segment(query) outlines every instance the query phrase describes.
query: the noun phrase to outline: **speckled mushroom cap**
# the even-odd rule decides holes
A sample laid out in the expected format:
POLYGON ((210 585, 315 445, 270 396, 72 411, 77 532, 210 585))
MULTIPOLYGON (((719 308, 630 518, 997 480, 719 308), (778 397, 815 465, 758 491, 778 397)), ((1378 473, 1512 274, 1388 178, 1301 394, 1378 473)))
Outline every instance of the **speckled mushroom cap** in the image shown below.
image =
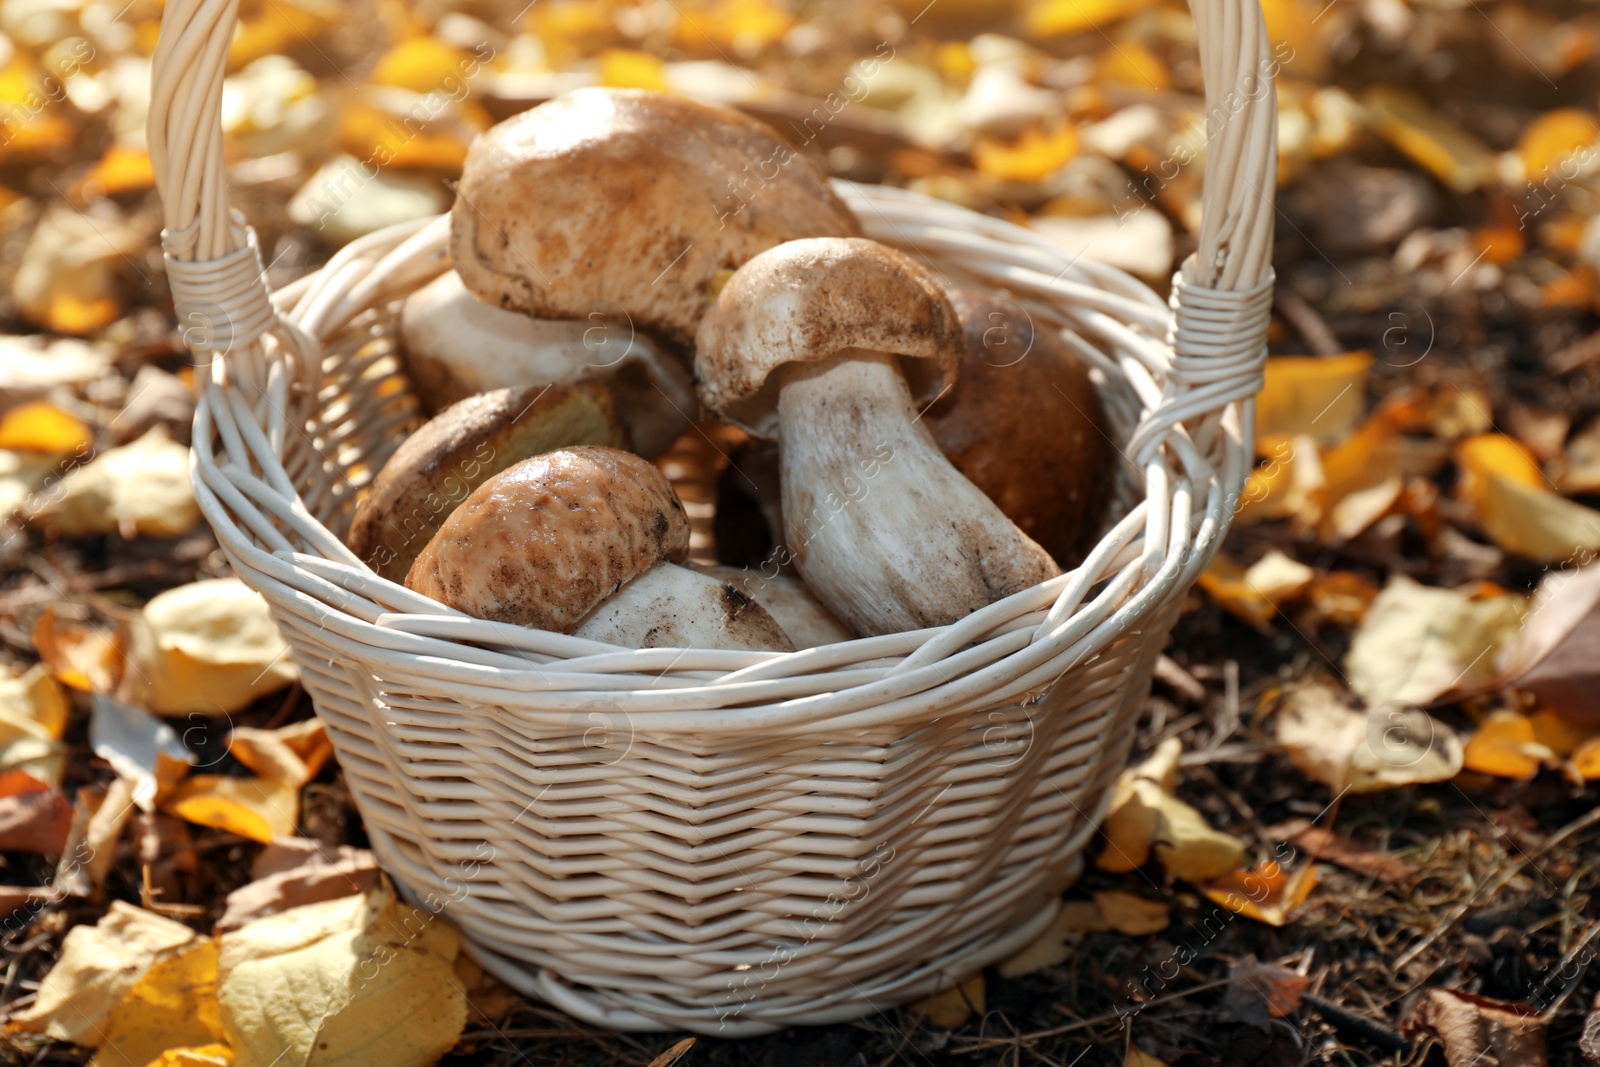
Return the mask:
POLYGON ((772 372, 785 363, 824 360, 851 348, 902 356, 901 365, 917 402, 929 402, 954 381, 965 346, 957 313, 930 271, 898 250, 865 238, 819 238, 793 241, 756 256, 730 278, 703 319, 696 338, 696 376, 702 401, 720 416, 759 437, 776 437, 778 380, 772 372))
POLYGON ((662 560, 681 560, 688 554, 689 526, 681 503, 661 470, 639 456, 613 448, 593 446, 564 449, 526 460, 489 479, 455 510, 416 559, 406 579, 407 587, 475 617, 559 632, 569 631, 603 600, 662 560))
POLYGON ((859 224, 819 171, 765 125, 730 109, 640 90, 585 88, 567 93, 497 125, 476 139, 469 148, 451 220, 451 254, 466 288, 486 302, 548 318, 627 317, 636 325, 682 345, 691 341, 717 270, 737 268, 757 253, 793 238, 860 233, 859 224))

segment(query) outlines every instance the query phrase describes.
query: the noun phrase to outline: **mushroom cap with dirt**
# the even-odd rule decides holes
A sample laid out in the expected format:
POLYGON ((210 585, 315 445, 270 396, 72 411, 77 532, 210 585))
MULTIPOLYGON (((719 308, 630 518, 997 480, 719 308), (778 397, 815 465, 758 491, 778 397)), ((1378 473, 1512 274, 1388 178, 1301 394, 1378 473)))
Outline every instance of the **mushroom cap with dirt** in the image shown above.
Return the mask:
POLYGON ((1099 519, 1111 480, 1112 448, 1102 407, 1087 367, 1053 329, 1037 327, 1029 313, 1014 301, 967 289, 949 294, 962 322, 966 345, 956 386, 927 409, 924 420, 945 457, 1063 567, 1073 565, 1099 519))
POLYGON ((449 516, 412 565, 406 586, 476 618, 528 626, 633 647, 686 647, 789 651, 794 647, 766 610, 724 582, 676 565, 687 555, 690 528, 681 503, 661 470, 635 454, 604 446, 562 449, 526 460, 488 479, 449 516))
POLYGON ((956 312, 930 271, 903 253, 864 238, 825 238, 790 242, 754 258, 730 278, 698 329, 696 369, 702 399, 710 409, 756 436, 778 437, 786 546, 805 582, 842 622, 864 636, 949 624, 988 604, 1060 573, 1049 555, 944 458, 919 415, 918 404, 932 401, 953 377, 966 346, 956 312))
POLYGON ((820 172, 769 127, 732 109, 647 91, 596 87, 574 90, 494 126, 469 146, 451 222, 451 255, 468 290, 490 304, 544 318, 586 318, 595 313, 649 330, 678 345, 691 343, 717 271, 736 268, 767 248, 798 237, 856 235, 860 225, 820 172))
POLYGON ((402 583, 417 555, 426 546, 451 512, 485 481, 507 467, 541 453, 576 445, 621 446, 625 435, 613 409, 612 396, 605 386, 596 383, 500 389, 462 399, 445 409, 400 443, 358 503, 346 541, 352 552, 382 577, 402 583))
POLYGON ((649 459, 664 453, 690 424, 698 406, 688 374, 680 362, 649 337, 598 315, 589 319, 541 319, 489 305, 468 292, 454 270, 412 293, 402 304, 398 331, 400 356, 423 407, 435 412, 472 395, 508 387, 602 381, 610 388, 633 449, 649 459))

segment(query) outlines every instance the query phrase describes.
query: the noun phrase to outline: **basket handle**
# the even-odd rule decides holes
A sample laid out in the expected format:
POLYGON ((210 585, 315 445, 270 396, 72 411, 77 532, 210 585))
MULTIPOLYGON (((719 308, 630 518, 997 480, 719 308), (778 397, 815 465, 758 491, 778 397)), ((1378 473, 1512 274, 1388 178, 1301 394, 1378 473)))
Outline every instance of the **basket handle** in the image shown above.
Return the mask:
MULTIPOLYGON (((1173 299, 1174 378, 1179 385, 1211 386, 1202 408, 1217 412, 1258 389, 1270 303, 1277 112, 1272 80, 1277 64, 1267 37, 1258 0, 1191 0, 1206 93, 1207 161, 1199 247, 1176 278, 1173 299), (1231 388, 1219 389, 1219 360, 1229 365, 1231 388)), ((229 207, 220 108, 228 51, 237 18, 238 0, 171 0, 166 4, 153 65, 147 141, 164 210, 163 250, 183 339, 205 366, 216 353, 245 352, 278 323, 253 232, 229 207)))

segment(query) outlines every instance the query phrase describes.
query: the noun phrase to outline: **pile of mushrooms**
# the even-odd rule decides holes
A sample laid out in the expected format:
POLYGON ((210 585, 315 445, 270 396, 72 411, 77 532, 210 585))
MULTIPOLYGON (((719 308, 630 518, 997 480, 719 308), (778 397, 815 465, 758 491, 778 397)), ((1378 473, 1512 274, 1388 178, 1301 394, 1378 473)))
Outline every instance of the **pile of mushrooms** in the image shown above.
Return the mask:
POLYGON ((635 90, 580 89, 495 126, 470 147, 451 220, 451 270, 403 302, 399 354, 417 392, 437 415, 398 449, 359 502, 348 543, 378 573, 472 616, 630 647, 702 647, 785 652, 870 635, 941 626, 1056 575, 1094 526, 1107 445, 1095 391, 1081 362, 1015 303, 951 288, 930 267, 868 238, 821 173, 763 125, 732 110, 635 90), (755 481, 755 516, 772 551, 754 567, 686 566, 689 529, 682 502, 652 462, 706 412, 743 431, 770 477, 755 481))

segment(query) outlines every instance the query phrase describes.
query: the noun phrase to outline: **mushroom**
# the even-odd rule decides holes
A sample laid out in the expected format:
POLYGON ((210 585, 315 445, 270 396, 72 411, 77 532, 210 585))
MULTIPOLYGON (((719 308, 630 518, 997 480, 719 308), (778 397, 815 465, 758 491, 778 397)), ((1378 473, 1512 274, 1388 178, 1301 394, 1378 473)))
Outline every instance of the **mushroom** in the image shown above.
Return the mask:
POLYGON ((623 322, 684 347, 691 342, 719 271, 736 268, 763 250, 798 237, 856 235, 860 225, 820 172, 767 126, 731 109, 652 92, 597 87, 574 90, 500 123, 474 140, 468 151, 451 220, 451 257, 466 289, 492 305, 544 318, 587 320, 592 314, 623 322))
POLYGON ((606 387, 593 382, 570 385, 496 390, 459 401, 441 412, 400 444, 358 503, 346 541, 352 552, 383 578, 402 582, 419 552, 433 537, 448 515, 487 479, 507 467, 538 454, 573 445, 622 445, 624 435, 606 387))
POLYGON ((766 609, 779 624, 798 650, 856 639, 856 634, 838 620, 801 580, 792 576, 774 572, 770 574, 739 567, 717 565, 698 567, 701 572, 728 584, 766 609))
POLYGON ((792 651, 793 645, 769 613, 725 582, 674 564, 688 554, 689 526, 680 501, 660 469, 636 455, 613 448, 591 446, 558 450, 523 461, 488 479, 452 512, 413 563, 406 580, 407 587, 475 617, 566 633, 630 647, 686 647, 792 651))
POLYGON ((866 636, 944 624, 1059 573, 1049 555, 945 459, 919 417, 916 403, 931 400, 955 373, 965 345, 955 310, 927 270, 897 250, 869 240, 826 238, 790 242, 754 258, 728 280, 698 330, 696 369, 702 399, 710 409, 756 436, 778 437, 786 546, 807 586, 848 626, 866 636))
POLYGON ((596 315, 590 320, 541 320, 486 304, 467 291, 457 273, 451 270, 410 295, 402 305, 399 328, 401 358, 423 405, 434 411, 472 395, 506 387, 599 380, 608 384, 634 450, 650 459, 664 453, 691 423, 698 406, 688 374, 679 362, 647 337, 596 315))
POLYGON ((956 386, 925 411, 924 419, 936 443, 952 464, 1062 566, 1073 565, 1085 535, 1093 530, 1110 483, 1111 448, 1101 404, 1086 367, 1054 330, 1036 328, 1029 314, 1015 302, 965 289, 949 294, 962 323, 966 343, 956 386))

